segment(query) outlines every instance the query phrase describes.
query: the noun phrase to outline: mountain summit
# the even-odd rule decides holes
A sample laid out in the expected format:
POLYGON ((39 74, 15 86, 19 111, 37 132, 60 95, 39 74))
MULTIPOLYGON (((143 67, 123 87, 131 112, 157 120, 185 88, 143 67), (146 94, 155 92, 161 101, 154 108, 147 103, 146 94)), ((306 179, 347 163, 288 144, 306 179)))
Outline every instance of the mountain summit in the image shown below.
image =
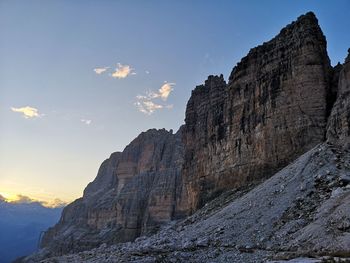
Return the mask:
POLYGON ((315 15, 310 12, 283 28, 276 37, 251 50, 233 69, 227 82, 222 76, 209 76, 203 85, 199 85, 193 90, 186 109, 185 123, 175 134, 171 131, 153 129, 142 133, 121 152, 113 153, 101 166, 95 180, 87 186, 82 197, 66 207, 58 224, 46 231, 41 244, 42 250, 23 261, 28 262, 55 257, 43 262, 98 262, 108 259, 112 262, 188 262, 261 262, 275 257, 288 258, 302 255, 319 256, 340 256, 350 254, 350 187, 349 143, 350 127, 350 63, 348 57, 344 64, 333 68, 327 54, 327 43, 315 15), (68 256, 63 255, 93 249, 97 249, 68 256))

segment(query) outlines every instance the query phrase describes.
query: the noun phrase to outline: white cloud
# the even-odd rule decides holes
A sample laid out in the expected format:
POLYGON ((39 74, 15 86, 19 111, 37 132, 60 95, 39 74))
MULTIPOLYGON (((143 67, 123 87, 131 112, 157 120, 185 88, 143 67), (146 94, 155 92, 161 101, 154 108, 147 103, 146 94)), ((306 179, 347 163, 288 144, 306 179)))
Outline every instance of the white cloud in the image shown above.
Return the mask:
POLYGON ((150 74, 150 71, 146 70, 145 72, 146 74, 150 74))
POLYGON ((140 100, 142 101, 137 101, 135 104, 140 112, 144 113, 148 115, 151 115, 155 111, 163 108, 165 106, 158 104, 157 104, 149 100, 140 100))
POLYGON ((24 118, 28 119, 31 118, 36 118, 42 116, 43 116, 43 114, 39 114, 38 109, 28 106, 19 108, 11 107, 11 110, 14 112, 22 113, 24 118))
POLYGON ((80 121, 85 124, 88 125, 90 125, 92 122, 92 120, 88 119, 81 119, 80 121))
POLYGON ((166 101, 168 97, 173 90, 173 85, 174 87, 175 83, 166 83, 164 84, 163 84, 161 88, 159 90, 159 94, 161 98, 165 101, 166 101))
POLYGON ((120 79, 125 78, 131 74, 131 75, 135 75, 136 73, 132 70, 135 70, 128 65, 123 65, 119 63, 117 63, 117 68, 115 70, 111 75, 113 78, 117 78, 120 79))
POLYGON ((161 87, 158 91, 158 92, 149 91, 146 96, 138 95, 137 98, 140 99, 153 99, 160 98, 164 101, 166 101, 173 90, 173 86, 175 86, 175 83, 166 83, 161 86, 161 87))
POLYGON ((110 67, 100 67, 102 68, 97 68, 93 69, 95 73, 99 75, 107 71, 110 67))
POLYGON ((136 97, 137 101, 135 104, 139 111, 148 115, 150 115, 156 111, 164 108, 168 109, 172 109, 174 105, 168 105, 163 103, 168 100, 168 98, 170 94, 173 90, 175 83, 166 83, 161 86, 161 87, 158 91, 158 92, 149 91, 146 95, 137 95, 136 97), (160 99, 164 101, 161 105, 160 103, 156 103, 155 100, 159 100, 160 99))

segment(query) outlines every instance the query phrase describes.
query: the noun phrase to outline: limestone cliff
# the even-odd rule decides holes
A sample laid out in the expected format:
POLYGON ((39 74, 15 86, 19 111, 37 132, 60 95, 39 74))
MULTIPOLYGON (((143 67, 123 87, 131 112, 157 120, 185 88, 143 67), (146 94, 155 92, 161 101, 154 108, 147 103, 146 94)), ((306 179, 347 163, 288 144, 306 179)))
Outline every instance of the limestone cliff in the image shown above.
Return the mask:
POLYGON ((329 120, 327 132, 327 137, 330 142, 342 145, 343 147, 348 148, 350 147, 350 48, 349 53, 346 59, 344 64, 341 68, 339 75, 338 82, 338 94, 337 99, 335 103, 329 120))
POLYGON ((326 40, 313 13, 307 13, 285 28, 274 38, 268 42, 251 50, 232 71, 227 86, 222 76, 218 77, 210 76, 204 85, 198 86, 193 92, 186 109, 186 123, 184 131, 185 159, 183 171, 184 185, 183 193, 178 202, 178 214, 184 214, 194 211, 222 191, 245 184, 250 181, 269 176, 320 142, 324 140, 327 117, 327 98, 330 88, 331 67, 327 53, 326 40))
POLYGON ((350 262, 350 152, 327 144, 323 143, 304 154, 295 161, 265 181, 251 189, 238 190, 233 189, 224 193, 197 211, 186 219, 175 222, 162 229, 153 236, 138 238, 135 242, 121 243, 110 246, 101 246, 91 251, 44 260, 42 263, 72 262, 87 262, 91 263, 108 262, 185 262, 202 263, 206 262, 217 263, 255 263, 259 262, 276 263, 350 262))
POLYGON ((45 233, 42 242, 42 257, 84 250, 106 243, 130 241, 143 234, 154 231, 162 224, 171 220, 185 217, 224 191, 246 186, 251 183, 269 177, 307 151, 326 139, 326 131, 329 142, 349 142, 349 114, 350 109, 349 66, 349 57, 346 64, 332 68, 328 57, 326 40, 313 13, 307 13, 286 27, 273 39, 253 49, 233 69, 227 83, 222 76, 209 76, 203 85, 197 86, 193 91, 186 108, 185 125, 175 134, 162 130, 150 130, 141 134, 122 151, 115 153, 101 165, 96 179, 87 186, 82 197, 65 208, 59 223, 45 233))
POLYGON ((66 207, 58 224, 46 232, 42 240, 42 245, 50 255, 59 255, 69 252, 86 250, 104 243, 109 243, 119 241, 129 241, 143 233, 157 229, 161 224, 172 219, 174 211, 175 199, 182 163, 183 150, 181 140, 181 130, 176 134, 163 130, 152 129, 142 133, 125 148, 123 152, 116 152, 103 162, 94 181, 87 186, 82 197, 66 207))

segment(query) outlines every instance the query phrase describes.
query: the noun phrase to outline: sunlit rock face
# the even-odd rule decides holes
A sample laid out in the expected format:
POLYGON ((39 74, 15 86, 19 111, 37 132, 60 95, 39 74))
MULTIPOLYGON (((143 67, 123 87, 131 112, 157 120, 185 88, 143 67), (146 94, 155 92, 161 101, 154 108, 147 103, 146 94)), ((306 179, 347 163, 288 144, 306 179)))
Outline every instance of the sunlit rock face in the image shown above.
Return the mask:
POLYGON ((330 86, 331 68, 326 48, 326 40, 313 13, 308 13, 286 27, 272 40, 250 50, 249 54, 240 61, 232 71, 227 86, 221 76, 210 76, 204 85, 198 86, 193 92, 186 109, 186 123, 184 131, 185 159, 183 171, 184 185, 183 195, 178 201, 178 214, 190 213, 224 190, 243 185, 250 181, 269 176, 317 144, 324 140, 327 115, 327 95, 330 86))
POLYGON ((133 240, 141 234, 155 230, 163 223, 172 219, 174 212, 176 197, 182 164, 183 149, 181 139, 181 128, 176 135, 163 129, 159 130, 153 129, 142 133, 121 152, 113 153, 110 158, 103 162, 98 172, 96 179, 87 186, 82 197, 66 207, 63 212, 60 222, 55 226, 47 231, 42 240, 42 247, 48 247, 52 255, 57 255, 75 251, 85 250, 100 245, 98 244, 133 240))

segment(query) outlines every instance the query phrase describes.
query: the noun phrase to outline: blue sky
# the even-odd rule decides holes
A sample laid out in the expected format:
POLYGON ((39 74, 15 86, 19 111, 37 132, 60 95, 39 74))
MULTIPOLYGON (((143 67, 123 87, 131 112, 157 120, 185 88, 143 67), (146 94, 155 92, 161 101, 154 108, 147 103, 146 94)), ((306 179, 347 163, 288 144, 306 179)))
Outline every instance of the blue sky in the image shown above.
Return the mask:
POLYGON ((0 6, 0 194, 24 194, 39 199, 52 199, 57 197, 68 201, 80 196, 85 185, 94 178, 100 163, 114 151, 121 150, 142 131, 152 128, 177 129, 183 123, 186 103, 193 88, 202 83, 209 74, 223 74, 226 80, 234 65, 253 47, 267 41, 278 33, 280 29, 307 11, 314 11, 328 40, 328 49, 332 64, 343 61, 350 46, 350 20, 347 13, 350 8, 350 1, 183 1, 35 1, 1 0, 0 6), (154 109, 153 114, 141 112, 137 105, 138 101, 147 110, 154 109), (109 67, 105 72, 98 74, 93 69, 109 67), (32 116, 24 118, 23 111, 32 116))

